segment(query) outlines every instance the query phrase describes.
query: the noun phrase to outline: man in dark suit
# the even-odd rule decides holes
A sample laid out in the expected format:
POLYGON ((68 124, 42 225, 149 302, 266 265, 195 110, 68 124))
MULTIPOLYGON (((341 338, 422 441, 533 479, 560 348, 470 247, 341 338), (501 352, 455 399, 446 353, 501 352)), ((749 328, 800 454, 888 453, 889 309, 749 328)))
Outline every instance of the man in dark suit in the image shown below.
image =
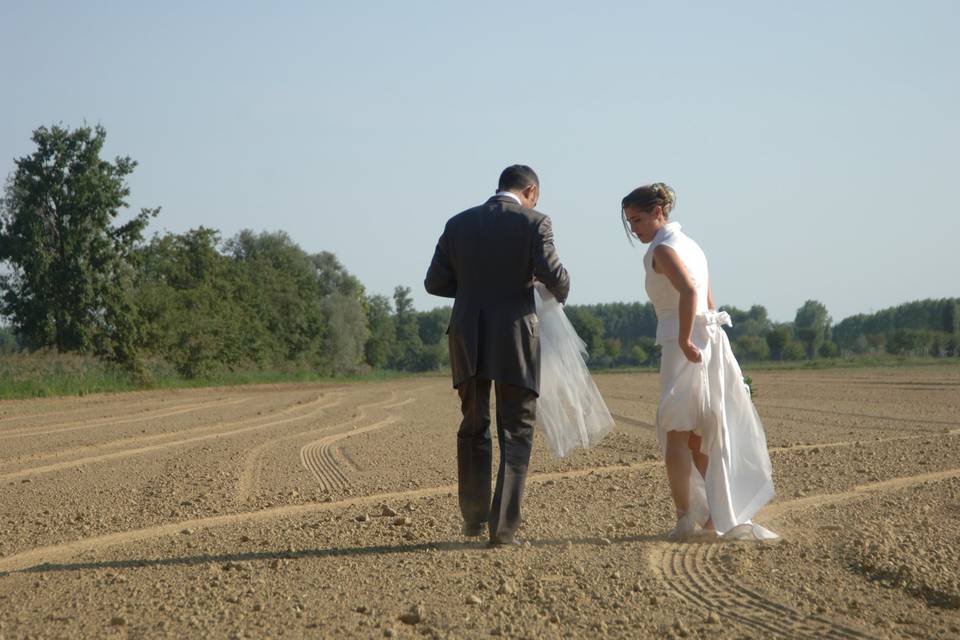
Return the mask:
POLYGON ((424 283, 430 294, 455 298, 448 334, 454 388, 458 389, 463 417, 458 433, 458 466, 459 498, 465 536, 481 536, 488 524, 491 545, 517 544, 515 533, 521 522, 521 502, 531 450, 540 378, 540 348, 533 286, 536 278, 562 303, 569 293, 569 276, 557 256, 549 217, 534 210, 539 198, 539 180, 535 172, 525 165, 512 165, 501 173, 497 193, 484 204, 451 217, 439 240, 424 283), (491 500, 492 443, 490 433, 490 386, 496 389, 498 439, 501 452, 496 487, 491 500))

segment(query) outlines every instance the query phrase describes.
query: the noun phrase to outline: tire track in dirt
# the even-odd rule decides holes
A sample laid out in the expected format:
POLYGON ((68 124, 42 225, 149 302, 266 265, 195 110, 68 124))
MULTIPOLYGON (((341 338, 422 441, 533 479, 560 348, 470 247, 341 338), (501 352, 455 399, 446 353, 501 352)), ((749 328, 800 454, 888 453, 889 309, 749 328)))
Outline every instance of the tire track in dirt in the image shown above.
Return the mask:
POLYGON ((632 418, 627 416, 611 413, 611 417, 613 417, 615 421, 651 430, 656 431, 656 425, 651 423, 632 418))
MULTIPOLYGON (((10 480, 53 472, 94 463, 110 461, 204 441, 227 437, 297 421, 312 417, 325 409, 340 404, 341 398, 337 397, 327 404, 317 406, 307 414, 280 419, 275 419, 269 422, 203 435, 152 445, 92 456, 0 474, 0 481, 10 480)), ((325 399, 321 396, 314 401, 292 407, 287 412, 316 405, 325 399)), ((221 429, 250 421, 249 419, 218 425, 221 429)))
MULTIPOLYGON (((337 455, 338 449, 332 446, 341 440, 356 435, 383 428, 394 423, 400 418, 393 413, 379 422, 363 427, 355 427, 348 431, 332 434, 304 446, 300 452, 301 463, 314 477, 325 491, 350 488, 351 483, 346 473, 352 465, 342 454, 337 455)), ((392 398, 383 403, 368 405, 364 408, 396 409, 415 402, 416 398, 410 397, 395 403, 396 393, 391 391, 392 398)))
POLYGON ((853 640, 867 640, 874 636, 819 615, 808 615, 780 603, 740 584, 731 573, 721 566, 717 557, 719 544, 700 543, 671 545, 657 543, 660 548, 651 554, 653 568, 674 592, 689 603, 734 621, 765 637, 853 640))
MULTIPOLYGON (((125 397, 107 399, 92 400, 72 408, 32 414, 16 414, 0 417, 0 424, 12 421, 26 421, 42 419, 48 419, 55 416, 70 415, 75 414, 80 411, 91 411, 95 410, 106 411, 115 406, 126 411, 125 417, 135 416, 144 407, 151 407, 155 410, 160 410, 171 404, 175 406, 182 406, 187 403, 195 403, 197 399, 187 397, 183 403, 165 401, 156 398, 133 401, 125 397)), ((27 425, 13 426, 14 430, 23 430, 33 428, 43 428, 47 425, 27 425)), ((98 418, 87 418, 92 421, 98 418)))
POLYGON ((212 423, 189 428, 144 436, 134 436, 98 443, 78 446, 47 453, 23 455, 14 460, 0 461, 0 467, 38 462, 51 459, 60 458, 79 453, 88 453, 125 446, 137 445, 190 434, 243 424, 268 417, 275 417, 285 415, 304 406, 303 401, 299 401, 276 412, 269 412, 267 416, 259 415, 228 422, 212 423))
MULTIPOLYGON (((662 543, 655 543, 649 556, 650 566, 668 588, 692 605, 731 619, 767 637, 802 638, 832 638, 848 640, 864 640, 872 637, 867 633, 819 615, 809 615, 761 594, 736 580, 733 572, 722 566, 719 555, 722 543, 662 543)), ((845 502, 881 492, 901 489, 925 483, 960 477, 960 469, 950 470, 897 478, 859 486, 847 491, 795 499, 773 504, 762 510, 760 515, 764 521, 770 522, 787 513, 845 502)))
POLYGON ((260 444, 248 451, 241 468, 234 498, 239 502, 245 502, 253 492, 257 485, 257 471, 260 457, 268 448, 292 439, 310 437, 320 434, 358 422, 366 417, 366 410, 374 408, 388 408, 395 400, 397 395, 395 391, 391 391, 388 399, 366 404, 358 405, 356 413, 348 419, 335 424, 275 438, 260 444))
POLYGON ((918 475, 895 478, 857 486, 847 491, 828 494, 820 494, 794 499, 781 503, 774 503, 763 509, 761 513, 765 520, 774 521, 785 513, 837 504, 862 497, 868 497, 877 493, 907 488, 929 482, 935 482, 960 477, 960 468, 940 471, 923 473, 918 475))
POLYGON ((383 428, 398 421, 398 416, 389 416, 383 420, 364 427, 355 428, 346 432, 330 435, 308 444, 303 447, 300 452, 301 463, 316 479, 323 490, 347 489, 351 484, 340 462, 331 450, 331 445, 345 438, 383 428))
MULTIPOLYGON (((138 542, 180 534, 185 529, 196 531, 225 526, 255 523, 290 517, 304 516, 343 508, 372 506, 390 501, 410 500, 456 493, 456 484, 351 497, 331 502, 317 502, 278 506, 255 511, 237 513, 180 521, 82 539, 35 549, 0 558, 0 578, 6 573, 27 570, 38 565, 64 561, 80 554, 91 552, 118 545, 138 542)), ((632 471, 652 468, 656 463, 645 462, 616 467, 600 466, 567 471, 536 474, 528 477, 528 484, 541 484, 553 480, 573 479, 597 473, 632 471)))
MULTIPOLYGON (((800 411, 845 417, 863 418, 895 422, 914 425, 921 424, 926 424, 953 427, 960 427, 960 422, 917 418, 904 418, 872 414, 868 414, 821 409, 795 407, 776 405, 764 404, 758 409, 776 409, 788 411, 800 411)), ((779 416, 774 416, 783 419, 792 419, 779 416)))
MULTIPOLYGON (((457 484, 440 486, 351 497, 331 502, 316 502, 272 507, 260 510, 185 520, 72 541, 22 552, 0 559, 0 574, 26 570, 37 565, 64 561, 81 553, 96 551, 113 546, 175 535, 188 528, 194 531, 225 526, 255 523, 290 517, 297 517, 344 508, 372 506, 386 502, 401 500, 410 500, 447 494, 456 495, 457 484)), ((877 491, 903 488, 927 482, 960 477, 960 469, 945 471, 898 478, 858 487, 851 491, 791 500, 773 505, 761 512, 765 520, 775 518, 790 510, 807 508, 813 499, 819 499, 823 504, 853 499, 877 491)), ((640 462, 615 467, 601 466, 564 471, 535 474, 528 478, 529 484, 543 484, 549 481, 574 479, 597 473, 611 474, 653 469, 660 466, 660 462, 640 462)), ((657 553, 670 548, 684 549, 693 545, 654 544, 654 552, 651 556, 651 566, 658 569, 662 562, 657 553)))
MULTIPOLYGON (((960 434, 960 428, 942 432, 926 431, 904 436, 897 436, 885 438, 866 439, 801 445, 794 445, 783 447, 771 447, 767 450, 774 452, 808 450, 818 448, 828 448, 845 447, 858 445, 860 446, 890 442, 929 438, 933 435, 944 435, 951 436, 960 434)), ((615 421, 650 430, 655 431, 657 425, 627 416, 611 413, 615 421)), ((810 422, 783 418, 776 419, 805 424, 811 424, 810 422)), ((832 428, 835 426, 824 423, 811 423, 832 428)), ((956 425, 960 427, 960 422, 956 425)))
POLYGON ((33 437, 43 435, 55 434, 104 426, 112 426, 165 418, 206 409, 211 409, 238 404, 249 401, 251 397, 245 396, 238 398, 230 398, 213 402, 199 403, 182 406, 172 409, 157 409, 155 414, 152 409, 148 415, 138 415, 134 417, 126 417, 103 419, 101 418, 66 422, 34 428, 30 430, 16 430, 12 432, 0 433, 0 439, 5 439, 19 437, 33 437), (32 430, 45 427, 48 429, 43 431, 32 430))

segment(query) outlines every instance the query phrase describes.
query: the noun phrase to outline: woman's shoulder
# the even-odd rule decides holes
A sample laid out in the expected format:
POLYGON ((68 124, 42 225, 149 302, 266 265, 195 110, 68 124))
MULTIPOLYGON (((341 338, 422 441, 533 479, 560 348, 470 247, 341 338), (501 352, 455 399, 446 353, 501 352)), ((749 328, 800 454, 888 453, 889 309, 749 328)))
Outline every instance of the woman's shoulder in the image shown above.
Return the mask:
POLYGON ((707 258, 700 244, 694 239, 680 229, 678 224, 676 228, 671 230, 671 233, 664 236, 663 241, 658 246, 666 246, 673 250, 685 263, 701 263, 706 264, 707 258))

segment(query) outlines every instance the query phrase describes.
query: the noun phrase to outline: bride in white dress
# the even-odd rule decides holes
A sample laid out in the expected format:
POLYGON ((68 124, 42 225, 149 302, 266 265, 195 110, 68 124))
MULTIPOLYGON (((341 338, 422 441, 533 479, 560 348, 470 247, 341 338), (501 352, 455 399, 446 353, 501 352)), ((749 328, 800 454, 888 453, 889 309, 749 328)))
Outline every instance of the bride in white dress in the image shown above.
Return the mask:
POLYGON ((664 454, 667 476, 677 513, 677 524, 668 536, 672 539, 688 539, 701 528, 706 535, 720 535, 726 538, 776 539, 777 535, 750 520, 773 496, 774 492, 764 431, 722 325, 732 325, 728 313, 715 311, 706 258, 698 244, 681 231, 681 224, 667 220, 675 204, 675 192, 663 182, 636 188, 622 200, 622 219, 627 231, 649 246, 644 258, 646 292, 655 308, 658 321, 656 341, 662 348, 660 373, 661 393, 657 416, 657 437, 664 454))

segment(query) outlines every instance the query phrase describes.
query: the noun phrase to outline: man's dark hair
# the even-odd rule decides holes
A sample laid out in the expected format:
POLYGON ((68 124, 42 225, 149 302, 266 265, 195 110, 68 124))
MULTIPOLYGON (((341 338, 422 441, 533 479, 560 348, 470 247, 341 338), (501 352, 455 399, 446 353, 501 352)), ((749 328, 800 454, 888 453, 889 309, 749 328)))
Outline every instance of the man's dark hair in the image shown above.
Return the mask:
POLYGON ((512 165, 503 170, 499 178, 498 191, 520 191, 532 185, 539 186, 539 178, 532 168, 528 166, 516 164, 518 165, 512 165))

